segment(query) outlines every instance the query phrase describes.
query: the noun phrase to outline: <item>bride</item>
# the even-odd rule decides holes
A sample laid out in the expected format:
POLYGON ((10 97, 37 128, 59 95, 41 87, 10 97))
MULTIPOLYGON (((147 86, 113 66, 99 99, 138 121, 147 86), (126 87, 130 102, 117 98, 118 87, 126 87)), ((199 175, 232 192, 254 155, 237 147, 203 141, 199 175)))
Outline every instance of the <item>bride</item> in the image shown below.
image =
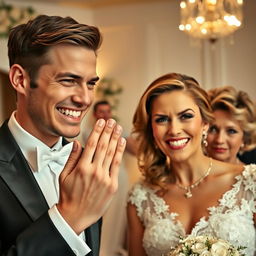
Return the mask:
POLYGON ((150 84, 141 98, 134 116, 134 131, 139 141, 138 162, 144 177, 142 181, 136 184, 130 192, 128 207, 128 226, 129 256, 159 256, 167 252, 178 243, 180 236, 193 235, 209 235, 226 240, 235 246, 245 246, 245 255, 254 256, 256 249, 256 165, 244 166, 221 162, 210 158, 204 155, 204 148, 206 141, 208 127, 213 118, 206 92, 200 87, 195 79, 187 76, 175 73, 170 73, 159 78, 150 84))

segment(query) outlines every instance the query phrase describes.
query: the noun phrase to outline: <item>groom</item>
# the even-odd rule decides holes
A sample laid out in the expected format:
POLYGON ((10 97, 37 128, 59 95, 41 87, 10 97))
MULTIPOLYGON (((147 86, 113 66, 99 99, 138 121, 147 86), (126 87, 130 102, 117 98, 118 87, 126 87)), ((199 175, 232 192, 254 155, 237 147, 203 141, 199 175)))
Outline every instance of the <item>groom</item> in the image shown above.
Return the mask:
POLYGON ((100 220, 117 188, 119 166, 125 146, 125 141, 121 136, 122 129, 112 118, 106 121, 102 119, 97 121, 83 151, 79 142, 69 143, 63 137, 73 138, 80 133, 80 124, 92 102, 94 94, 94 87, 98 79, 96 72, 96 53, 100 45, 101 37, 99 30, 95 27, 81 24, 69 17, 65 18, 54 16, 41 15, 33 20, 12 29, 8 43, 8 50, 10 65, 9 79, 17 94, 17 109, 0 129, 0 255, 39 256, 64 256, 79 255, 97 256, 99 251, 100 231, 100 220))

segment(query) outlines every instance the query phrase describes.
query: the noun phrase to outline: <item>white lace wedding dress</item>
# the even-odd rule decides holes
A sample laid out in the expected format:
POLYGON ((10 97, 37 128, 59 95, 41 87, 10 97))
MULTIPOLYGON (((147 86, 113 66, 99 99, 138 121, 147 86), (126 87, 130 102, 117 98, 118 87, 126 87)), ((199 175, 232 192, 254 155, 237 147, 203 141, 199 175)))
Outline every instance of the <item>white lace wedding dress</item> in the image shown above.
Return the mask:
MULTIPOLYGON (((231 190, 224 193, 217 206, 208 208, 209 213, 209 217, 202 217, 193 228, 191 234, 194 235, 210 235, 224 239, 236 246, 241 245, 247 247, 244 251, 246 256, 256 256, 256 229, 253 220, 253 215, 256 211, 256 165, 247 165, 241 175, 236 177, 236 181, 231 190)), ((137 214, 145 226, 145 230, 143 240, 143 245, 148 256, 160 256, 168 251, 177 244, 179 237, 185 235, 185 231, 182 225, 176 218, 178 214, 169 212, 169 207, 162 198, 157 195, 155 191, 146 186, 142 183, 137 183, 130 192, 128 201, 135 205, 137 210, 137 214)))

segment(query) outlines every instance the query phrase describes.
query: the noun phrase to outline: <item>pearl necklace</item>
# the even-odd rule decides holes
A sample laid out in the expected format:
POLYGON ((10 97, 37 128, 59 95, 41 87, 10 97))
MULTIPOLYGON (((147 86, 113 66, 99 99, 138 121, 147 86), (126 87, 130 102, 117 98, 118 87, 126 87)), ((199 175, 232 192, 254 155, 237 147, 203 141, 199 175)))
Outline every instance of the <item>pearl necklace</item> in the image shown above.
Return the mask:
POLYGON ((212 158, 210 158, 210 162, 209 167, 203 176, 201 177, 195 182, 191 185, 187 186, 183 186, 179 184, 176 184, 179 188, 184 190, 186 191, 184 195, 187 198, 191 198, 192 196, 191 188, 192 189, 196 187, 210 174, 212 167, 212 158))

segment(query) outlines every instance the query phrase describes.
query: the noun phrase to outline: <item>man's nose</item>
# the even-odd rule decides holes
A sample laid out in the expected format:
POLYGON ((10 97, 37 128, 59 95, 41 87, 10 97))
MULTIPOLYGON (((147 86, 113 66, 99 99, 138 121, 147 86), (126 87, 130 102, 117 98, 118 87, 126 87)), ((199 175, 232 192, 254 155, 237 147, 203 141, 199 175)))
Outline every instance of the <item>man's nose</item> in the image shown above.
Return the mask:
POLYGON ((73 102, 82 106, 85 105, 91 105, 93 96, 93 94, 92 90, 89 90, 87 86, 88 85, 83 85, 85 86, 77 87, 74 94, 72 98, 73 102))

